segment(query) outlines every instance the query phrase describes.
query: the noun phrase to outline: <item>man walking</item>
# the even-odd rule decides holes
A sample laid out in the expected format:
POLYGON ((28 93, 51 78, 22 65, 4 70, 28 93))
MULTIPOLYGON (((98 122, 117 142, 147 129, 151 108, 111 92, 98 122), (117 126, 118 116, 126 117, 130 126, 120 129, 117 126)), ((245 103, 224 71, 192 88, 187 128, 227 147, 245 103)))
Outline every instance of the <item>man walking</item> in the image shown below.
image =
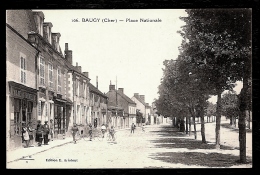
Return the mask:
POLYGON ((50 129, 49 128, 48 121, 45 121, 45 124, 43 126, 43 133, 44 141, 44 145, 48 145, 48 140, 49 142, 48 136, 50 129))
POLYGON ((131 133, 135 134, 134 133, 135 126, 134 123, 132 123, 131 128, 131 133))
POLYGON ((72 133, 74 144, 76 144, 76 141, 75 136, 77 133, 79 131, 77 126, 75 122, 74 125, 71 130, 72 130, 72 133))
POLYGON ((50 119, 50 131, 51 141, 53 141, 53 134, 54 136, 53 130, 54 126, 53 125, 53 119, 50 119))

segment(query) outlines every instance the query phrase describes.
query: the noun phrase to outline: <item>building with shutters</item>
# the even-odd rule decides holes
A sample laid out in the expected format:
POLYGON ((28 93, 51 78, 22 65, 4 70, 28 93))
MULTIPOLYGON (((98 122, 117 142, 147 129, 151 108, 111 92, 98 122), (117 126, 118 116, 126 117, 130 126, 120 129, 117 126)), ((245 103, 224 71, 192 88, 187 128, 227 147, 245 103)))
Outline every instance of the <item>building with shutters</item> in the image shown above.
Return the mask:
POLYGON ((111 85, 110 83, 109 87, 109 91, 105 94, 107 95, 109 100, 108 103, 108 108, 111 114, 111 125, 112 125, 117 128, 128 128, 130 127, 132 123, 136 123, 136 103, 130 99, 127 95, 124 94, 124 88, 118 88, 118 90, 115 89, 115 85, 111 85))

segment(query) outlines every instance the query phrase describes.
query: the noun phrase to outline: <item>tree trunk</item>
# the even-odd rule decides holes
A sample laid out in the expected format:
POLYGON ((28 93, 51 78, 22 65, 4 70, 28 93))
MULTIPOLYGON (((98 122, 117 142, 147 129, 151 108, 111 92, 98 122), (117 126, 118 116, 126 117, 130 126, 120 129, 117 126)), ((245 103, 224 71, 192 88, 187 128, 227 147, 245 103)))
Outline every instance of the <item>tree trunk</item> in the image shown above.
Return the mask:
POLYGON ((204 117, 203 108, 204 107, 200 106, 200 111, 201 125, 201 129, 202 143, 206 143, 205 132, 204 117))
POLYGON ((248 127, 250 130, 250 125, 251 119, 250 114, 250 110, 248 110, 249 119, 248 120, 248 127))
POLYGON ((233 116, 228 117, 230 118, 230 124, 232 127, 233 123, 233 116))
POLYGON ((239 136, 240 154, 240 162, 242 163, 246 163, 246 126, 245 122, 246 116, 246 93, 244 87, 243 87, 240 94, 240 105, 239 120, 239 124, 238 122, 239 128, 239 136))
POLYGON ((196 127, 195 114, 193 118, 194 118, 194 136, 196 140, 197 138, 196 127))
POLYGON ((194 136, 196 140, 197 138, 196 127, 196 123, 195 118, 196 120, 195 115, 194 108, 192 107, 188 109, 190 110, 189 111, 193 119, 194 125, 194 136))
POLYGON ((216 146, 215 144, 216 149, 220 149, 220 131, 221 115, 221 92, 222 91, 218 90, 217 97, 217 103, 216 118, 216 127, 215 131, 216 137, 216 146))
POLYGON ((188 117, 186 115, 186 134, 188 134, 188 117))
POLYGON ((189 117, 189 137, 191 134, 191 117, 189 117))

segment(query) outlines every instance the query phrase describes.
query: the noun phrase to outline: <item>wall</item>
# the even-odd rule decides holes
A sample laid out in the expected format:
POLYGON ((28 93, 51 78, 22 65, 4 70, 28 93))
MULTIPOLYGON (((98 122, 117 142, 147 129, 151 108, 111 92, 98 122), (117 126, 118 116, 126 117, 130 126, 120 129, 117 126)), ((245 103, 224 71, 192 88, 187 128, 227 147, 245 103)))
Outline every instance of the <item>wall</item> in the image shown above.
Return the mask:
POLYGON ((26 58, 26 83, 25 85, 32 88, 36 89, 35 76, 35 57, 37 52, 36 49, 31 46, 25 41, 14 33, 8 28, 6 28, 6 37, 7 57, 6 61, 7 77, 8 81, 14 81, 18 83, 21 83, 20 74, 21 74, 20 69, 20 58, 21 54, 25 56, 26 58))
POLYGON ((143 113, 143 116, 146 114, 145 107, 141 102, 134 97, 130 98, 136 103, 136 109, 138 109, 142 112, 140 113, 143 113))

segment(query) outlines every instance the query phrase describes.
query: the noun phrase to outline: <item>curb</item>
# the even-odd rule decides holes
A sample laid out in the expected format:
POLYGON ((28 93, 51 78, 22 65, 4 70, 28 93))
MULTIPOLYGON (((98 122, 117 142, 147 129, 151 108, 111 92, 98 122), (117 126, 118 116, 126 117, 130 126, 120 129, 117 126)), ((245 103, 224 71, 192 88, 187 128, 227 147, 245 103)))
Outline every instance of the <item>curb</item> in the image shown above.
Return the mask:
POLYGON ((12 160, 6 163, 10 163, 15 162, 25 157, 33 156, 34 155, 47 151, 51 149, 65 145, 69 143, 72 143, 74 141, 71 141, 67 142, 57 145, 51 147, 38 152, 25 156, 24 156, 20 158, 18 158, 14 160, 12 160))

